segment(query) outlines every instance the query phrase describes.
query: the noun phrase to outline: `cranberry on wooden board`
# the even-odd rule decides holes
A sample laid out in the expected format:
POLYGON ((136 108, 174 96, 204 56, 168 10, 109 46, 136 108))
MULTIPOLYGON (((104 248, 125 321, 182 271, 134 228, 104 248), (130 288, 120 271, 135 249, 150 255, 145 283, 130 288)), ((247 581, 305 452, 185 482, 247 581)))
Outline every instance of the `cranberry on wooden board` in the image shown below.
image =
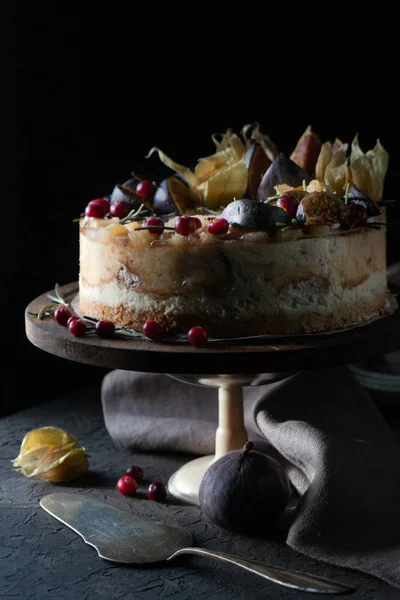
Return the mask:
POLYGON ((145 336, 154 341, 157 341, 161 339, 164 333, 163 328, 157 322, 153 320, 150 320, 145 322, 143 326, 143 332, 145 336))
POLYGON ((60 325, 67 326, 68 322, 68 321, 72 315, 72 312, 68 307, 64 306, 59 306, 54 312, 54 318, 60 325))
POLYGON ((196 346, 202 346, 206 344, 208 340, 208 333, 203 327, 199 326, 194 326, 189 330, 188 335, 188 341, 191 345, 196 346))

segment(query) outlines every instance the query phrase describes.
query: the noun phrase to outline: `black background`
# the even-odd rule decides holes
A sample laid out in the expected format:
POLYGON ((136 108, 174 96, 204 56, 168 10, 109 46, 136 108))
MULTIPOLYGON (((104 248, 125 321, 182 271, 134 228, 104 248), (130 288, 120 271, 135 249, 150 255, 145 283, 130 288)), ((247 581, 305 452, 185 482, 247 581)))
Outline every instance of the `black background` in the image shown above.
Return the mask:
MULTIPOLYGON (((293 8, 291 3, 274 6, 256 3, 163 5, 130 3, 82 3, 78 5, 18 2, 3 9, 3 99, 7 105, 3 111, 4 191, 1 234, 2 262, 2 415, 36 402, 53 398, 68 390, 101 379, 106 370, 63 360, 37 349, 25 338, 24 309, 32 299, 59 284, 78 280, 78 231, 73 219, 79 216, 90 199, 109 193, 115 184, 128 179, 132 170, 151 173, 159 164, 157 157, 143 158, 154 144, 179 162, 190 163, 214 150, 211 134, 257 120, 282 151, 290 152, 309 123, 324 141, 337 137, 349 142, 357 132, 364 151, 372 147, 378 137, 391 155, 385 195, 395 198, 399 173, 397 42, 394 16, 375 5, 372 13, 363 4, 334 4, 331 13, 326 5, 293 8)), ((400 259, 398 240, 399 209, 391 208, 388 238, 388 262, 400 259)))

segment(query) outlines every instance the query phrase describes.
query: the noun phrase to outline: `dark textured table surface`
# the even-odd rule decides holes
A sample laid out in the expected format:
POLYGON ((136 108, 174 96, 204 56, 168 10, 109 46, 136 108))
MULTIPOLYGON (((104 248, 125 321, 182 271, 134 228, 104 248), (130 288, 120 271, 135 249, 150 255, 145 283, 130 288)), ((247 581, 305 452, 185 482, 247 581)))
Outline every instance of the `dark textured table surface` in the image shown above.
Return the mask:
POLYGON ((152 480, 166 481, 171 473, 192 457, 185 455, 130 454, 115 447, 104 426, 100 400, 100 386, 95 385, 45 404, 3 418, 0 422, 0 524, 0 599, 29 598, 67 600, 105 600, 130 599, 139 600, 169 598, 177 600, 218 599, 255 600, 259 599, 280 600, 295 598, 351 598, 355 600, 400 600, 400 590, 369 576, 323 564, 298 554, 285 545, 285 520, 278 524, 269 537, 258 539, 231 533, 206 521, 199 508, 170 498, 164 503, 150 502, 145 495, 146 483, 152 480), (269 582, 237 568, 213 562, 209 559, 187 556, 168 563, 142 567, 119 566, 104 560, 76 534, 49 515, 39 505, 41 496, 58 491, 70 491, 91 496, 111 504, 157 520, 186 527, 193 536, 195 545, 222 551, 280 566, 309 572, 336 579, 355 587, 356 591, 348 596, 331 596, 298 592, 269 582), (77 438, 90 455, 90 472, 74 482, 66 484, 53 484, 27 478, 13 470, 11 462, 18 454, 21 441, 27 431, 46 425, 62 427, 77 438), (123 497, 115 488, 115 484, 128 465, 138 463, 145 471, 145 480, 134 498, 123 497))

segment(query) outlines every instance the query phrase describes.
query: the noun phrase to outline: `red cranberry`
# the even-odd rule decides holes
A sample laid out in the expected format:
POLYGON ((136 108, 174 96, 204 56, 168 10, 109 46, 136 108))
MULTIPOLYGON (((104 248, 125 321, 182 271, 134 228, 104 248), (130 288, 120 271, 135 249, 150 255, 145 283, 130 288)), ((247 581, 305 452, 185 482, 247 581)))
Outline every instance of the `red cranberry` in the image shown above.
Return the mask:
POLYGON ((79 317, 77 315, 73 315, 68 319, 67 324, 68 328, 69 326, 72 321, 79 320, 79 317))
POLYGON ((129 467, 126 471, 126 475, 127 475, 134 478, 137 482, 141 481, 143 477, 143 470, 138 466, 134 465, 129 467))
POLYGON ((203 327, 199 326, 194 326, 189 330, 188 335, 188 341, 191 345, 196 346, 202 346, 206 344, 208 340, 208 336, 207 332, 203 327))
POLYGON ((229 229, 229 223, 226 219, 221 217, 214 220, 208 225, 208 230, 211 234, 216 235, 221 235, 226 233, 229 229))
POLYGON ((85 212, 85 216, 88 217, 98 218, 101 219, 105 217, 106 211, 103 205, 98 203, 89 203, 86 207, 85 212))
POLYGON ((136 192, 143 200, 147 202, 151 202, 155 193, 155 188, 151 180, 144 180, 140 182, 139 182, 136 187, 136 192))
POLYGON ((129 203, 121 200, 117 200, 110 205, 110 209, 109 211, 111 216, 120 218, 121 219, 126 217, 129 213, 131 209, 131 207, 129 203))
POLYGON ((276 206, 283 209, 287 213, 289 217, 294 218, 295 219, 298 207, 298 203, 294 196, 289 194, 285 194, 279 198, 276 203, 276 206))
POLYGON ((121 494, 129 496, 133 496, 136 492, 138 485, 136 480, 132 477, 125 475, 118 480, 116 487, 119 490, 121 494))
POLYGON ((71 334, 77 337, 80 337, 84 336, 87 330, 87 326, 83 320, 78 318, 79 319, 76 319, 72 320, 68 326, 68 328, 71 334))
POLYGON ((106 214, 109 212, 110 206, 110 201, 105 198, 98 198, 94 199, 89 202, 89 205, 95 204, 99 204, 103 206, 106 214))
POLYGON ((72 316, 72 312, 68 307, 64 306, 59 306, 54 312, 54 318, 60 325, 67 326, 68 321, 71 316, 72 316))
MULTIPOLYGON (((160 227, 164 227, 164 222, 161 218, 155 217, 150 217, 142 224, 147 227, 153 226, 160 227)), ((161 229, 155 228, 157 229, 148 229, 149 233, 156 234, 160 234, 164 231, 161 229)))
POLYGON ((175 224, 175 231, 179 234, 183 236, 188 236, 189 234, 194 232, 197 228, 196 222, 195 222, 194 218, 187 215, 182 215, 176 219, 175 224))
POLYGON ((192 217, 192 218, 194 221, 196 225, 196 229, 200 228, 202 227, 202 223, 200 219, 197 217, 192 217))
POLYGON ((145 322, 143 326, 143 332, 145 336, 154 341, 158 341, 162 337, 164 332, 163 329, 159 323, 153 320, 150 320, 145 322))
POLYGON ((160 482, 156 481, 157 482, 153 482, 148 486, 147 495, 150 500, 161 502, 165 500, 168 494, 168 491, 166 485, 160 482))
POLYGON ((95 330, 97 335, 102 338, 110 338, 114 337, 115 329, 115 325, 111 321, 105 320, 98 320, 95 326, 95 330))

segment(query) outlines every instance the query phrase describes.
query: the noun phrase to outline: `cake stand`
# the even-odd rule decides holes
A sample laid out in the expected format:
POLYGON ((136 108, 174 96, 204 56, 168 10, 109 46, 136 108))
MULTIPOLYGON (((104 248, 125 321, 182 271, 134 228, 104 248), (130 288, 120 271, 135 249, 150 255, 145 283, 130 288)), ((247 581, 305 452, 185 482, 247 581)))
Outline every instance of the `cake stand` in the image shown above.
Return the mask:
MULTIPOLYGON (((189 384, 208 386, 218 388, 218 423, 215 440, 215 454, 198 458, 188 462, 170 476, 168 483, 169 493, 186 502, 198 505, 198 491, 203 475, 212 462, 231 450, 241 448, 247 440, 243 408, 243 387, 253 385, 265 385, 290 376, 298 371, 352 363, 398 350, 400 346, 400 310, 395 310, 389 315, 361 326, 342 330, 334 333, 272 338, 229 342, 211 342, 207 346, 196 348, 185 343, 153 342, 149 340, 116 335, 112 340, 89 335, 80 338, 76 337, 50 317, 39 320, 35 315, 49 302, 48 294, 54 295, 54 291, 50 290, 32 301, 25 310, 25 327, 27 338, 37 347, 52 354, 74 361, 110 369, 117 369, 153 373, 163 373, 189 384)), ((74 282, 61 287, 66 302, 72 303, 78 293, 78 283, 74 282)))

